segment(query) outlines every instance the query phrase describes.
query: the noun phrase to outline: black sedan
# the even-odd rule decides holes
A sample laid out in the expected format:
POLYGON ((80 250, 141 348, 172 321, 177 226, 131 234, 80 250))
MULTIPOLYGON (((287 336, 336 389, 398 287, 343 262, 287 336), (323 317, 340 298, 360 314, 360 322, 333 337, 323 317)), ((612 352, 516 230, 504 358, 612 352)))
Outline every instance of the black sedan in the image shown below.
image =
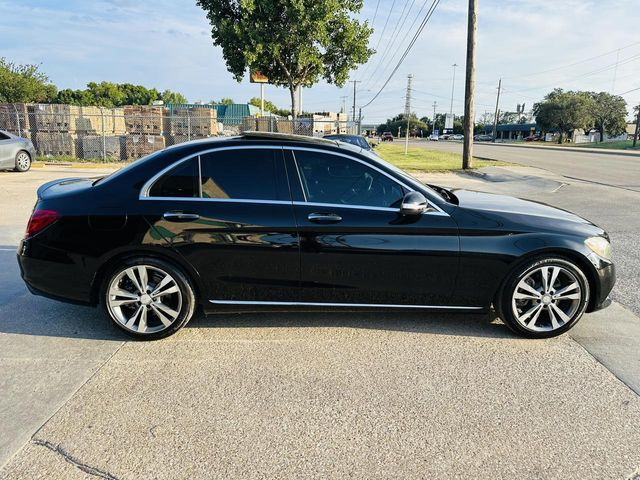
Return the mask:
POLYGON ((531 337, 551 337, 569 330, 583 314, 605 306, 615 280, 608 235, 602 229, 573 214, 546 205, 504 196, 427 186, 363 149, 323 139, 250 133, 234 138, 189 142, 157 152, 101 179, 68 179, 49 182, 39 188, 37 202, 17 254, 23 278, 33 293, 68 301, 101 306, 116 326, 132 336, 153 339, 170 335, 186 324, 199 306, 206 312, 237 306, 353 307, 437 311, 486 312, 491 308, 517 333, 531 337))

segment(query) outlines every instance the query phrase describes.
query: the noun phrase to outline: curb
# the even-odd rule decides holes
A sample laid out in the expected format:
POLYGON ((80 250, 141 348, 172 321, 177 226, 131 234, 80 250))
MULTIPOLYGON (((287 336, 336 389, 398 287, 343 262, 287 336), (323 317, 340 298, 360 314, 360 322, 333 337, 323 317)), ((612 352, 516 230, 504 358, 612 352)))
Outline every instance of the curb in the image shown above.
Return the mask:
POLYGON ((524 148, 542 150, 549 150, 569 152, 573 151, 576 153, 584 153, 607 154, 625 156, 640 158, 640 150, 634 151, 620 150, 587 148, 577 147, 567 147, 545 146, 539 146, 535 147, 524 145, 516 145, 505 143, 500 143, 482 142, 482 145, 485 145, 499 147, 524 148))

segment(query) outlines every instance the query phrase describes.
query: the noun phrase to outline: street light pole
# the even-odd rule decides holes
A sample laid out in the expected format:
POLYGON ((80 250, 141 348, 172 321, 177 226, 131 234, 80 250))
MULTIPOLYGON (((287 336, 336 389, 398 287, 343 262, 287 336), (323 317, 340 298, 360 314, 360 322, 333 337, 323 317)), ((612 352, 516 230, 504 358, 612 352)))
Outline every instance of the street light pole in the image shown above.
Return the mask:
POLYGON ((637 108, 638 109, 636 117, 636 125, 634 138, 633 142, 633 146, 635 149, 637 142, 638 136, 640 132, 640 103, 637 108))
POLYGON ((451 66, 453 66, 453 71, 452 90, 451 97, 450 114, 453 118, 453 105, 454 97, 455 81, 456 67, 459 66, 455 63, 451 66))
POLYGON ((465 96, 464 131, 463 158, 463 169, 468 169, 473 167, 473 149, 474 117, 475 63, 475 52, 477 32, 477 0, 469 0, 468 11, 467 50, 466 61, 465 96))

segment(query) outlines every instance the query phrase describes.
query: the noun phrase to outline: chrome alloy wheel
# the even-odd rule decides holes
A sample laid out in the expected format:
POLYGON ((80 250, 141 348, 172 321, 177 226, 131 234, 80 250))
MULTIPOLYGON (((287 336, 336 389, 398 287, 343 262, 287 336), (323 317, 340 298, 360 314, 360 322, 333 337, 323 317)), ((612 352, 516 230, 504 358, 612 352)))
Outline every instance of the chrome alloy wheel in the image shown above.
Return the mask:
POLYGON ((125 269, 113 277, 108 287, 107 294, 107 304, 109 312, 114 319, 124 327, 133 332, 141 334, 151 334, 167 329, 175 322, 179 315, 182 305, 182 294, 175 279, 168 273, 157 267, 149 265, 136 265, 125 269))
POLYGON ((25 152, 23 151, 19 153, 18 154, 16 158, 16 165, 19 170, 24 171, 28 170, 30 166, 31 162, 30 156, 25 152))
POLYGON ((579 310, 582 303, 584 292, 576 275, 566 268, 551 265, 537 268, 527 273, 519 282, 514 290, 512 298, 512 311, 519 324, 526 329, 537 332, 548 332, 556 330, 571 321, 579 310))

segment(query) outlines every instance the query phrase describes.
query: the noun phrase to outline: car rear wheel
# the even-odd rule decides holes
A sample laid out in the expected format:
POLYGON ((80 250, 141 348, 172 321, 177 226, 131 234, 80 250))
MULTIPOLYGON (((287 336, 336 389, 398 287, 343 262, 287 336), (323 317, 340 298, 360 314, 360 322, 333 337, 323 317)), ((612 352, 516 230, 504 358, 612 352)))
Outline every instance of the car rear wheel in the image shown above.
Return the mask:
POLYGON ((20 172, 24 172, 28 171, 31 167, 31 158, 28 152, 21 150, 16 154, 15 163, 15 171, 20 172))
POLYGON ((162 338, 171 335, 188 323, 193 315, 196 303, 193 287, 185 275, 173 265, 158 259, 141 257, 124 262, 110 272, 103 283, 102 294, 102 305, 114 325, 132 337, 149 340, 162 338))
POLYGON ((588 280, 579 266, 566 259, 554 257, 539 257, 528 262, 516 269, 507 279, 497 301, 497 313, 509 327, 517 333, 532 338, 546 338, 559 335, 567 331, 577 323, 583 314, 588 304, 590 293, 588 280))

